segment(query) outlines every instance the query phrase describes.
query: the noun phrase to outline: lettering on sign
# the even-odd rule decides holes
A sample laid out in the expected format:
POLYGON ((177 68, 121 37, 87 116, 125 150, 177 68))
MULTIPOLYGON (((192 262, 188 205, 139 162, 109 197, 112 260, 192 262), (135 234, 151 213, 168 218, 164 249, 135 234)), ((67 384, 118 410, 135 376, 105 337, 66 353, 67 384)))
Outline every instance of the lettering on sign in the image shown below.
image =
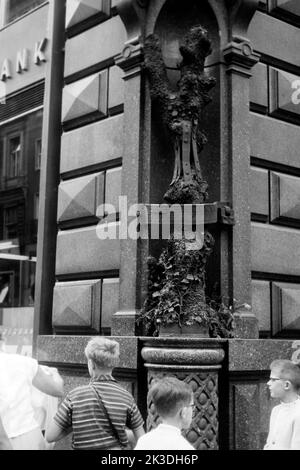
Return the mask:
MULTIPOLYGON (((15 69, 16 73, 20 74, 24 72, 29 70, 30 55, 30 51, 25 48, 17 52, 16 56, 15 65, 15 69)), ((42 64, 40 63, 46 62, 46 58, 45 51, 47 44, 47 38, 43 38, 42 40, 35 43, 33 54, 33 64, 38 66, 42 64)), ((12 63, 9 58, 5 58, 2 63, 0 77, 0 81, 4 82, 8 79, 13 78, 12 69, 12 63)))

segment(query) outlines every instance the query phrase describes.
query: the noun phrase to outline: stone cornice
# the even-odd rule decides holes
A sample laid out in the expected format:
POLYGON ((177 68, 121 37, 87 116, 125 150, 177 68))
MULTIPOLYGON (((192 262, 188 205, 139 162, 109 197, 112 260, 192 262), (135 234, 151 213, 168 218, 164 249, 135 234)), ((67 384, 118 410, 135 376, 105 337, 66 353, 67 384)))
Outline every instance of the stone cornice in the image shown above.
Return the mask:
POLYGON ((197 349, 186 349, 178 348, 178 349, 167 347, 163 348, 146 347, 142 349, 142 356, 146 362, 150 362, 152 364, 186 365, 202 365, 200 366, 218 365, 222 363, 225 354, 223 349, 218 348, 218 349, 201 348, 197 349))
POLYGON ((141 44, 138 42, 134 44, 130 43, 126 43, 122 51, 119 55, 115 57, 115 64, 117 65, 125 72, 124 79, 125 80, 137 74, 140 74, 142 69, 143 53, 143 49, 141 44))
POLYGON ((225 356, 225 341, 214 339, 204 339, 200 338, 194 339, 185 336, 176 338, 172 337, 147 338, 140 338, 143 342, 143 346, 141 353, 146 365, 144 366, 154 368, 158 367, 175 368, 193 368, 218 369, 221 365, 225 356))
POLYGON ((251 70, 254 65, 259 61, 260 55, 253 51, 251 43, 247 40, 243 38, 236 37, 223 49, 223 53, 225 61, 228 65, 227 72, 235 72, 247 76, 251 76, 251 70))

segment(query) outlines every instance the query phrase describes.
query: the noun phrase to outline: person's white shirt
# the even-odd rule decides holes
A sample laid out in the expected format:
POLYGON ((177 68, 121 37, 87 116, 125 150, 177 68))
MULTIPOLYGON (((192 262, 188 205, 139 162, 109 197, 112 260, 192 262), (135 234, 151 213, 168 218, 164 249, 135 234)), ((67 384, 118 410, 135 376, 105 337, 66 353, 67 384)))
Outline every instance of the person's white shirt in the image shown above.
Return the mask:
POLYGON ((193 446, 181 435, 180 429, 174 426, 167 424, 160 424, 154 429, 140 437, 134 450, 195 450, 193 446))
POLYGON ((9 438, 16 437, 40 427, 34 415, 34 410, 31 399, 32 389, 32 382, 38 370, 38 363, 35 359, 15 354, 9 354, 4 352, 0 352, 0 412, 4 428, 9 438))
POLYGON ((270 427, 266 445, 264 446, 264 450, 300 450, 300 397, 296 400, 289 403, 281 403, 273 408, 270 419, 270 427))

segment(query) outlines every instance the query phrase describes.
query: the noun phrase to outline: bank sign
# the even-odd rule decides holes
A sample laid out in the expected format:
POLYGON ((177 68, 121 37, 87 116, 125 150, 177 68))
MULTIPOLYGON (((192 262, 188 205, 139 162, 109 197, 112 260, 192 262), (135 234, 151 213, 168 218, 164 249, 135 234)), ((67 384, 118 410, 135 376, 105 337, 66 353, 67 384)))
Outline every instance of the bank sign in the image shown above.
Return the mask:
POLYGON ((45 51, 47 44, 47 38, 43 38, 41 41, 36 42, 32 50, 25 48, 21 50, 16 52, 16 57, 13 59, 7 57, 3 60, 1 68, 0 81, 5 82, 9 79, 13 79, 14 74, 21 74, 25 72, 29 71, 31 66, 38 66, 42 64, 40 63, 46 62, 46 58, 45 51))
POLYGON ((46 3, 28 15, 26 15, 19 21, 14 22, 0 31, 0 99, 5 98, 12 94, 44 79, 46 75, 46 65, 49 58, 50 42, 48 33, 49 29, 48 19, 49 4, 46 3))

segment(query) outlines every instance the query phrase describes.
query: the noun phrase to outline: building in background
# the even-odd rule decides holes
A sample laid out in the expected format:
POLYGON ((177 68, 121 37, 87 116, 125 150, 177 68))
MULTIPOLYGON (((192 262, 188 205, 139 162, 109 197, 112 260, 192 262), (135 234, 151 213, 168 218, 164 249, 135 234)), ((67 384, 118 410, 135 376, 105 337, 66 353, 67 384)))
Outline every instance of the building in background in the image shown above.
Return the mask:
POLYGON ((87 376, 83 350, 90 334, 111 334, 121 342, 122 360, 116 374, 137 397, 140 407, 146 412, 147 375, 149 383, 158 374, 173 373, 191 383, 194 388, 197 412, 189 439, 199 448, 260 449, 264 443, 271 404, 265 386, 270 361, 278 357, 297 358, 300 332, 300 215, 299 208, 300 186, 299 132, 300 117, 299 0, 204 0, 200 2, 195 0, 52 0, 45 2, 0 0, 0 99, 0 166, 0 300, 2 304, 2 326, 8 314, 13 327, 23 328, 24 316, 20 309, 35 303, 34 317, 26 314, 34 323, 34 351, 40 360, 59 367, 72 387, 85 381, 87 376), (128 204, 160 204, 172 178, 172 159, 170 148, 153 109, 143 68, 143 40, 154 31, 162 39, 164 59, 170 74, 176 74, 180 38, 196 23, 208 29, 212 44, 212 52, 205 66, 216 79, 211 102, 206 108, 203 123, 208 141, 201 155, 201 165, 209 186, 209 203, 217 203, 219 210, 210 229, 216 241, 208 272, 208 287, 217 285, 221 295, 252 305, 252 311, 238 317, 239 338, 221 341, 213 340, 142 338, 136 321, 147 289, 146 257, 157 252, 157 244, 147 241, 99 239, 96 226, 104 219, 97 208, 107 202, 118 209, 118 196, 126 194, 128 204), (38 244, 35 238, 38 219, 38 244))
POLYGON ((46 49, 46 44, 48 11, 48 3, 43 1, 1 0, 0 5, 1 44, 0 51, 1 72, 0 137, 0 306, 3 332, 12 348, 22 351, 22 344, 26 346, 23 350, 28 354, 28 347, 32 342, 36 258, 40 171, 42 148, 42 134, 45 67, 46 58, 43 54, 46 49))

